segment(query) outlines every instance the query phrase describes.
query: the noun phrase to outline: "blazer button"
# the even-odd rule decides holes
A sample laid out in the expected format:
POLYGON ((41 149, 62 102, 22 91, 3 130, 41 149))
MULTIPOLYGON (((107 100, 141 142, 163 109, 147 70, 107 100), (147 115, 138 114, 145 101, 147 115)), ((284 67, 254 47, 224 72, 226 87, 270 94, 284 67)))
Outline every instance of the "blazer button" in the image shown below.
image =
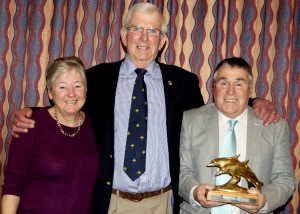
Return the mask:
POLYGON ((107 182, 107 185, 110 186, 111 184, 111 182, 107 182))
POLYGON ((109 155, 110 158, 113 158, 113 155, 109 155))

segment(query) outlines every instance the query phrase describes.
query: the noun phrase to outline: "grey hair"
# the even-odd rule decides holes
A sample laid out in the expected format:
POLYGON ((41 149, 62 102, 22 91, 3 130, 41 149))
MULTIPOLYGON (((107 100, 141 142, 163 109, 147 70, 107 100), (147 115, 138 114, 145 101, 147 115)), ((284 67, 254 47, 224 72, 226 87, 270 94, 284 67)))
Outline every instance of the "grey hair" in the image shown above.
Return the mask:
POLYGON ((132 15, 139 12, 140 13, 149 14, 158 13, 161 17, 161 29, 160 29, 163 35, 166 35, 167 33, 167 25, 164 18, 162 13, 159 9, 158 7, 153 4, 144 2, 139 3, 135 4, 129 9, 129 10, 124 20, 124 28, 130 27, 130 26, 132 19, 132 15))

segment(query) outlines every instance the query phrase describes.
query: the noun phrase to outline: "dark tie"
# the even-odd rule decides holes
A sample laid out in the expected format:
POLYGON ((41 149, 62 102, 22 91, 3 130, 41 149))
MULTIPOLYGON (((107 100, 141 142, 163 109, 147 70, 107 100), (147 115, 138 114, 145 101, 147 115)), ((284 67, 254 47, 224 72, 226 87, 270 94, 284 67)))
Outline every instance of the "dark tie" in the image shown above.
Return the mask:
MULTIPOLYGON (((224 137, 224 138, 221 150, 219 157, 231 157, 235 155, 236 155, 236 149, 237 145, 235 133, 234 128, 236 124, 238 121, 234 119, 232 119, 228 121, 230 126, 224 137)), ((211 210, 211 214, 217 214, 221 213, 225 214, 227 213, 231 213, 231 205, 227 204, 227 205, 220 206, 212 208, 211 210)), ((229 181, 231 177, 231 176, 227 174, 223 174, 216 177, 216 185, 222 185, 229 181)))
POLYGON ((133 181, 137 179, 141 175, 145 172, 146 149, 147 131, 147 97, 146 86, 144 80, 144 74, 148 71, 144 69, 136 69, 137 76, 136 78, 132 96, 131 107, 129 121, 127 136, 126 148, 125 152, 124 165, 123 169, 126 173, 131 179, 133 181))

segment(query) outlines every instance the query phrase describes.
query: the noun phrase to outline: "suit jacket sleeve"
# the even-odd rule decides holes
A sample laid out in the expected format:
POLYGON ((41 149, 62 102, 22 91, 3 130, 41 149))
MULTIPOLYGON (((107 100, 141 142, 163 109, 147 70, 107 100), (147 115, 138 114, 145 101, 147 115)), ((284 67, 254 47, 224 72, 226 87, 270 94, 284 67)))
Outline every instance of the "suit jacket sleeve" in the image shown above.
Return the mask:
POLYGON ((179 195, 182 196, 185 201, 189 202, 189 198, 191 189, 195 186, 198 186, 199 184, 194 178, 193 170, 193 166, 192 164, 193 162, 191 153, 192 147, 192 142, 189 123, 190 125, 189 118, 186 112, 185 112, 183 116, 181 133, 180 138, 180 166, 179 187, 179 195))
POLYGON ((269 163, 271 164, 267 167, 272 167, 271 172, 271 176, 268 178, 270 182, 262 187, 262 190, 265 195, 267 199, 268 211, 269 212, 275 209, 280 206, 284 205, 293 193, 295 185, 295 176, 292 164, 290 152, 289 133, 289 129, 287 123, 282 120, 275 125, 275 131, 272 133, 275 135, 273 139, 276 142, 272 142, 275 144, 273 148, 273 160, 271 160, 273 164, 269 163))

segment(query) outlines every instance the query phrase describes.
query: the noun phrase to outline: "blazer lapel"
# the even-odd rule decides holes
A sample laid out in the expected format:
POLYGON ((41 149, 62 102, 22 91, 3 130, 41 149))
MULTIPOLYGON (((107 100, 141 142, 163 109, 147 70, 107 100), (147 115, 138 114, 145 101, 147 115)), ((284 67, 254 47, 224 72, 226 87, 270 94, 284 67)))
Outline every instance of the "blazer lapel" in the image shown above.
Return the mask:
POLYGON ((212 107, 208 108, 206 116, 205 117, 204 116, 206 125, 208 138, 209 144, 209 152, 212 160, 213 159, 218 158, 219 154, 219 128, 218 115, 218 111, 214 104, 210 104, 211 106, 212 107))
MULTIPOLYGON (((118 79, 119 74, 120 70, 121 63, 124 61, 122 60, 123 61, 119 61, 115 63, 114 63, 110 70, 109 74, 110 74, 108 78, 111 80, 105 79, 105 80, 104 84, 109 83, 111 84, 107 85, 106 86, 107 89, 106 94, 108 94, 107 99, 111 99, 107 101, 110 105, 110 108, 109 108, 113 113, 114 116, 114 112, 115 98, 117 85, 118 79)), ((113 121, 114 121, 113 117, 112 120, 113 121)))
POLYGON ((247 134, 247 140, 246 155, 246 159, 251 161, 256 153, 257 149, 259 148, 259 144, 262 130, 263 124, 263 122, 257 118, 252 108, 248 107, 248 111, 247 134))
MULTIPOLYGON (((108 122, 105 125, 109 126, 109 133, 107 133, 109 136, 109 142, 114 142, 114 120, 115 98, 117 85, 119 73, 120 71, 120 67, 123 60, 116 62, 111 64, 111 65, 108 69, 107 75, 106 78, 102 78, 104 82, 101 83, 105 85, 104 94, 104 99, 106 103, 107 107, 106 110, 106 114, 108 118, 108 119, 104 121, 108 122), (111 84, 106 84, 109 83, 111 84)), ((111 151, 114 151, 114 143, 110 143, 111 151)))
POLYGON ((172 75, 170 75, 172 74, 163 68, 165 67, 160 65, 160 68, 161 70, 164 88, 165 99, 166 111, 166 115, 167 131, 168 139, 171 139, 172 133, 171 134, 172 128, 172 121, 176 104, 175 101, 174 97, 176 93, 175 93, 173 85, 174 80, 172 75))

